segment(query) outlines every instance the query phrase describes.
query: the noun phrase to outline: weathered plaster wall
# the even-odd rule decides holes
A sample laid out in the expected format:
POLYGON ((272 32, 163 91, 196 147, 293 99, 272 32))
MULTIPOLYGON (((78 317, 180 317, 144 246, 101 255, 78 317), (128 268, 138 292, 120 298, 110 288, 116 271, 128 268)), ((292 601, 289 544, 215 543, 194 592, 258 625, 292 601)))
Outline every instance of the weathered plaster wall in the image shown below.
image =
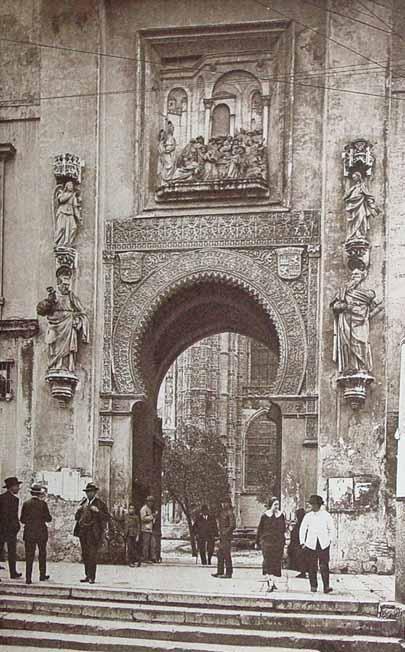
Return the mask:
MULTIPOLYGON (((371 262, 368 277, 363 285, 375 290, 378 301, 385 300, 385 248, 386 214, 385 206, 387 102, 386 97, 386 69, 374 65, 374 71, 363 74, 336 73, 326 79, 329 86, 364 92, 366 96, 328 90, 325 98, 324 132, 323 263, 321 304, 322 310, 320 388, 319 489, 321 493, 326 494, 328 478, 370 474, 381 479, 377 506, 366 513, 343 514, 338 517, 339 527, 338 543, 334 550, 335 563, 344 564, 351 570, 358 570, 358 560, 375 557, 370 550, 377 539, 384 539, 386 551, 392 544, 392 532, 381 527, 386 515, 384 460, 386 451, 385 432, 386 380, 386 338, 382 313, 371 322, 370 340, 373 353, 375 382, 371 385, 365 407, 356 414, 345 401, 336 385, 336 370, 332 361, 333 317, 329 304, 338 289, 344 285, 349 275, 343 261, 343 244, 345 239, 344 192, 341 153, 345 144, 361 135, 375 145, 376 166, 369 188, 382 212, 377 218, 373 218, 369 235, 371 246, 371 262)), ((362 26, 331 13, 328 20, 328 34, 333 41, 328 41, 326 66, 331 67, 370 64, 369 59, 386 62, 390 52, 390 39, 386 33, 362 26), (361 52, 367 60, 338 45, 336 41, 361 52)), ((378 7, 383 19, 390 20, 389 11, 378 7)), ((341 11, 341 3, 334 2, 330 8, 341 11)), ((350 12, 352 16, 358 17, 352 2, 350 12)))
MULTIPOLYGON (((376 522, 384 522, 387 510, 384 462, 386 451, 385 411, 386 399, 386 359, 385 318, 381 315, 374 320, 371 333, 376 379, 363 412, 355 415, 342 400, 335 383, 336 372, 332 360, 332 315, 327 305, 336 291, 346 280, 342 246, 345 236, 341 155, 342 146, 359 135, 375 143, 376 165, 370 188, 383 211, 371 228, 371 264, 368 282, 380 299, 390 296, 385 312, 393 315, 389 333, 392 344, 387 357, 392 370, 388 396, 390 410, 396 409, 396 345, 401 329, 402 290, 396 289, 403 270, 401 242, 397 235, 403 218, 400 188, 403 160, 399 136, 403 127, 404 115, 399 102, 392 112, 392 177, 389 204, 385 205, 385 135, 388 122, 385 95, 385 71, 304 78, 297 76, 327 67, 362 65, 365 59, 325 38, 325 34, 377 61, 388 59, 390 45, 388 35, 294 0, 275 3, 273 14, 260 4, 231 0, 217 2, 144 0, 140 1, 46 0, 32 2, 4 0, 0 10, 11 38, 30 39, 87 52, 16 46, 1 52, 6 91, 11 98, 31 98, 41 92, 42 101, 27 109, 19 104, 0 109, 0 141, 14 143, 18 153, 6 166, 6 195, 5 316, 34 316, 36 303, 54 280, 53 229, 50 202, 54 186, 52 163, 54 154, 71 150, 86 161, 82 186, 84 226, 77 239, 79 262, 75 290, 89 313, 92 343, 80 349, 79 368, 80 384, 71 405, 61 408, 51 397, 43 379, 46 371, 45 320, 31 352, 26 349, 16 356, 32 357, 32 400, 21 387, 22 412, 16 412, 17 403, 1 406, 7 416, 7 432, 13 452, 1 470, 6 474, 16 470, 28 480, 31 464, 35 471, 51 471, 57 467, 82 468, 89 476, 95 474, 94 460, 97 452, 100 467, 97 472, 105 490, 115 485, 113 502, 123 500, 130 490, 132 457, 132 422, 129 414, 115 417, 112 447, 97 448, 101 353, 104 316, 101 257, 104 220, 133 216, 137 203, 135 147, 142 144, 142 135, 135 122, 136 103, 136 30, 152 27, 213 24, 287 18, 296 18, 295 74, 292 155, 292 207, 297 210, 323 207, 323 267, 321 305, 321 327, 319 491, 325 495, 327 477, 368 473, 381 477, 377 512, 338 516, 340 538, 335 553, 336 561, 354 569, 354 560, 370 561, 372 553, 363 551, 365 538, 375 543, 376 522), (363 91, 380 97, 325 91, 324 85, 363 91), (21 433, 24 454, 18 459, 12 443, 14 433, 21 433), (385 234, 388 217, 391 265, 386 273, 385 234), (95 56, 97 49, 119 57, 95 56)), ((301 459, 307 480, 292 480, 300 502, 313 488, 311 474, 317 451, 302 448, 304 421, 289 419, 285 423, 284 477, 289 484, 292 460, 301 459)), ((70 507, 59 500, 52 507, 62 520, 70 507)), ((356 2, 344 3, 344 8, 356 18, 356 2)), ((389 10, 375 7, 384 20, 390 20, 389 10)), ((335 1, 330 7, 342 12, 342 2, 335 1)), ((385 544, 393 543, 390 529, 385 544)))

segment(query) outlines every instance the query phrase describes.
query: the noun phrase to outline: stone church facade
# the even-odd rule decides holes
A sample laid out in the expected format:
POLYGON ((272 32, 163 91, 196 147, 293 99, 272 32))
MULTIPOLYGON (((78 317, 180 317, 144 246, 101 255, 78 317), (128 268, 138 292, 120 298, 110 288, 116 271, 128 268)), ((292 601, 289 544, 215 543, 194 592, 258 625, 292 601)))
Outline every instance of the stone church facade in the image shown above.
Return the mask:
POLYGON ((3 97, 0 106, 0 432, 2 477, 19 474, 26 490, 34 477, 47 484, 57 526, 51 532, 52 551, 62 557, 73 551, 72 515, 88 477, 97 481, 112 510, 141 500, 150 489, 159 495, 162 428, 157 413, 157 397, 162 380, 178 355, 203 338, 226 332, 252 338, 272 352, 274 373, 268 386, 246 389, 239 398, 251 419, 268 412, 280 431, 280 490, 284 509, 291 510, 315 490, 324 496, 337 524, 338 538, 333 552, 335 565, 353 570, 392 569, 395 516, 395 466, 399 384, 399 346, 404 326, 404 204, 403 199, 404 81, 398 69, 405 45, 386 25, 403 32, 405 18, 399 1, 375 4, 365 18, 361 3, 324 2, 318 6, 296 0, 270 3, 103 0, 13 2, 4 0, 0 9, 7 47, 0 50, 3 97))

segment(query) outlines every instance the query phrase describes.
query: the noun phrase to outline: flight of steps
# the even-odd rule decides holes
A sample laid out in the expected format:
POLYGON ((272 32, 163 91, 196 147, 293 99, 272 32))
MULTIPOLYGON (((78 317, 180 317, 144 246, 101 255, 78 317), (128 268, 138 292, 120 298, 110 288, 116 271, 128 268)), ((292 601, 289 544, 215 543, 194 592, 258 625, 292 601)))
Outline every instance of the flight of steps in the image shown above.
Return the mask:
POLYGON ((34 585, 29 587, 3 582, 0 587, 0 646, 10 651, 19 650, 97 650, 103 652, 151 651, 194 652, 262 652, 271 651, 284 652, 299 649, 304 652, 403 652, 399 622, 394 618, 381 616, 379 603, 375 601, 361 602, 337 596, 326 596, 313 601, 300 596, 286 596, 264 595, 260 597, 146 590, 125 590, 90 587, 71 588, 60 585, 34 585))

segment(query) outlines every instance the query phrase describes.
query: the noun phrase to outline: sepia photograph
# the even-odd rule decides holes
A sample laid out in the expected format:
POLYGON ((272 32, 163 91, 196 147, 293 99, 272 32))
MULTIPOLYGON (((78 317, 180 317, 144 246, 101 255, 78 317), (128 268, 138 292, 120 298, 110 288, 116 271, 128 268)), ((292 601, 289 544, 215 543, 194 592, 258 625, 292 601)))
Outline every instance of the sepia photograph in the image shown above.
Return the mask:
POLYGON ((405 652, 405 0, 0 0, 0 650, 7 652, 293 652, 405 652))

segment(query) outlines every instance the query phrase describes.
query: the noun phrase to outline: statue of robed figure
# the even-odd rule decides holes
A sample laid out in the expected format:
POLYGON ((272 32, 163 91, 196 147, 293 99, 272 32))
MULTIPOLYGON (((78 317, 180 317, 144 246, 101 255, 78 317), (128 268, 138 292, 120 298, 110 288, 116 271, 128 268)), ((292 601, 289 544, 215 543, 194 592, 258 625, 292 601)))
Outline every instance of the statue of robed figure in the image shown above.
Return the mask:
POLYGON ((375 299, 375 291, 360 287, 365 277, 365 273, 357 268, 352 273, 351 278, 344 288, 339 291, 330 304, 335 316, 334 327, 334 342, 333 359, 340 373, 363 371, 368 372, 372 370, 372 354, 369 339, 369 324, 371 319, 382 310, 382 303, 377 303, 375 299))
POLYGON ((352 175, 353 184, 344 197, 345 207, 347 215, 347 240, 356 239, 366 239, 369 228, 369 223, 370 217, 378 215, 380 211, 376 206, 374 197, 369 192, 366 184, 360 172, 356 171, 352 175))
POLYGON ((48 346, 48 370, 67 370, 71 372, 75 371, 77 353, 79 346, 79 337, 83 343, 89 343, 89 323, 88 318, 79 299, 70 288, 71 272, 62 268, 57 272, 57 290, 52 287, 48 288, 48 297, 39 303, 37 307, 38 314, 47 317, 48 326, 45 340, 48 346))
POLYGON ((54 206, 55 234, 54 241, 56 247, 71 247, 75 240, 79 225, 82 224, 80 201, 80 196, 72 181, 67 181, 64 185, 60 184, 55 188, 54 197, 54 206))

